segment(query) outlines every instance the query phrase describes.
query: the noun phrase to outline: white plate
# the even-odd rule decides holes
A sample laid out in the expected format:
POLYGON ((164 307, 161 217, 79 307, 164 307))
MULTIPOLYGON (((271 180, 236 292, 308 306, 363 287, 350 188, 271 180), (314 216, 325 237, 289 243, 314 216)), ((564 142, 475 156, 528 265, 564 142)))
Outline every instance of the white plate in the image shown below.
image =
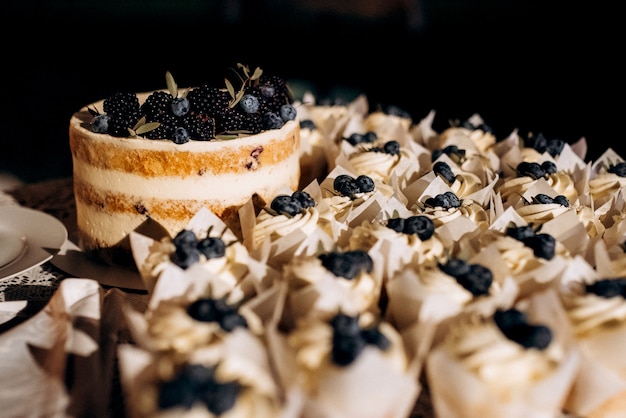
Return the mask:
POLYGON ((26 237, 20 232, 8 227, 7 225, 0 225, 0 268, 4 268, 15 261, 22 256, 26 248, 26 237))
POLYGON ((79 278, 90 278, 96 280, 102 285, 133 290, 146 291, 146 288, 138 272, 97 262, 87 257, 78 246, 69 240, 66 240, 58 254, 51 260, 51 263, 65 272, 79 278))
POLYGON ((15 250, 15 236, 23 241, 23 246, 18 255, 7 255, 5 259, 13 258, 9 261, 0 268, 0 281, 20 274, 49 260, 60 251, 61 247, 67 239, 67 230, 60 220, 44 212, 20 206, 1 206, 0 211, 0 229, 4 231, 7 242, 12 242, 14 252, 15 250), (13 235, 13 239, 8 236, 13 235))

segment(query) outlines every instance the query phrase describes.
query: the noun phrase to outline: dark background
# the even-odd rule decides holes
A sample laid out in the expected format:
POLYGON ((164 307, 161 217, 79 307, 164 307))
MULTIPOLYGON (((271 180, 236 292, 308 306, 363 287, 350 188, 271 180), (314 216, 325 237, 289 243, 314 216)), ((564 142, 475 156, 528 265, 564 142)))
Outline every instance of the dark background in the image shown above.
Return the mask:
POLYGON ((119 91, 146 91, 165 87, 165 71, 171 71, 181 88, 210 82, 221 85, 229 67, 244 63, 311 87, 320 96, 365 93, 371 106, 394 104, 410 112, 416 122, 434 108, 436 128, 446 125, 449 119, 464 119, 478 112, 501 140, 517 128, 523 134, 532 131, 572 143, 585 136, 590 147, 587 157, 593 159, 609 146, 626 157, 623 128, 623 75, 624 35, 615 3, 605 2, 471 0, 279 0, 77 1, 10 0, 3 2, 2 51, 3 76, 0 118, 0 171, 10 171, 26 182, 71 176, 71 158, 68 142, 69 118, 78 108, 119 91))

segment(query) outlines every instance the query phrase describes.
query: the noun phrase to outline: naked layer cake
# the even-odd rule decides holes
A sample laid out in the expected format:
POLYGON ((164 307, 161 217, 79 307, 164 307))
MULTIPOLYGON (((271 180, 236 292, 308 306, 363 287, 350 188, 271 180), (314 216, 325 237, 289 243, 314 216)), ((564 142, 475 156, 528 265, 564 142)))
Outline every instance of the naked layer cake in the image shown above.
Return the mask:
POLYGON ((247 66, 239 65, 241 85, 236 88, 227 78, 225 86, 217 87, 206 85, 184 90, 178 89, 171 75, 167 75, 168 90, 139 93, 117 93, 103 100, 87 105, 71 117, 69 129, 79 239, 82 250, 108 263, 134 267, 128 242, 128 233, 138 229, 155 236, 166 235, 173 236, 184 227, 199 209, 206 207, 224 220, 232 230, 239 233, 237 210, 253 196, 261 206, 284 187, 297 189, 300 176, 299 154, 300 144, 300 130, 288 88, 280 77, 264 75, 258 67, 253 73, 247 66))

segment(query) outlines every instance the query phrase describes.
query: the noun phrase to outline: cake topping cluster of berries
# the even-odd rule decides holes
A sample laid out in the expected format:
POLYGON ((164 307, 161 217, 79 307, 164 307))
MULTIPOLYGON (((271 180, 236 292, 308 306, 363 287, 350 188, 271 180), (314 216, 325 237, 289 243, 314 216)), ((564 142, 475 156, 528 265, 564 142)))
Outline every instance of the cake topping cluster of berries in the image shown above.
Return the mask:
POLYGON ((158 404, 160 409, 166 409, 179 407, 189 410, 198 402, 203 403, 212 414, 219 416, 232 409, 242 388, 241 384, 236 381, 230 381, 222 382, 216 378, 216 366, 210 367, 199 364, 185 364, 171 380, 161 383, 158 395, 158 404))
POLYGON ((586 292, 594 294, 601 297, 608 298, 619 296, 626 299, 626 278, 620 277, 618 278, 608 278, 602 279, 590 284, 587 284, 585 287, 586 292))
POLYGON ((446 154, 450 159, 456 163, 461 163, 465 161, 466 155, 466 151, 457 147, 459 146, 454 145, 449 145, 441 149, 433 150, 431 157, 431 162, 437 160, 442 154, 446 154))
POLYGON ((335 364, 339 366, 347 366, 353 362, 367 345, 370 344, 375 346, 382 350, 387 350, 391 344, 388 338, 376 327, 366 328, 361 328, 359 324, 359 317, 339 314, 332 318, 330 323, 333 329, 332 346, 332 359, 335 364))
POLYGON ((428 240, 435 233, 435 224, 429 217, 422 215, 415 215, 407 218, 390 218, 387 222, 386 226, 394 231, 410 235, 415 234, 423 241, 428 240))
POLYGON ((554 198, 546 194, 542 193, 538 193, 538 194, 532 197, 532 203, 537 204, 550 204, 554 203, 559 204, 565 207, 569 207, 570 203, 566 196, 562 195, 556 195, 554 198))
POLYGON ((475 296, 487 295, 493 282, 493 275, 491 270, 480 264, 474 263, 469 263, 461 259, 450 259, 444 264, 439 264, 439 268, 445 273, 455 278, 459 284, 475 296))
POLYGON ((315 206, 315 201, 310 195, 310 194, 304 191, 296 191, 289 195, 279 195, 274 198, 269 206, 272 212, 278 215, 282 214, 291 217, 298 215, 308 208, 315 206))
POLYGON ((231 305, 223 298, 216 299, 208 298, 200 298, 191 303, 187 308, 187 313, 195 320, 203 322, 217 322, 223 330, 229 332, 238 327, 248 328, 246 318, 239 314, 236 306, 231 305))
POLYGON ((525 225, 527 226, 509 226, 506 231, 506 234, 524 243, 528 247, 533 249, 534 256, 548 260, 550 260, 554 257, 556 249, 556 241, 554 237, 546 233, 539 233, 531 226, 525 225))
POLYGON ((207 259, 219 258, 225 256, 227 244, 219 237, 210 237, 211 228, 204 239, 198 239, 192 230, 183 229, 172 239, 175 246, 175 250, 170 256, 171 261, 180 267, 186 269, 200 261, 201 254, 207 259))
POLYGON ((355 199, 357 194, 362 193, 368 193, 374 191, 375 188, 375 184, 372 178, 366 175, 360 175, 355 178, 346 174, 341 174, 336 177, 333 182, 333 186, 336 192, 343 196, 348 197, 351 199, 355 199))
POLYGON ((370 273, 373 269, 373 261, 367 252, 360 250, 353 250, 349 251, 333 251, 328 253, 320 254, 319 258, 325 268, 336 276, 345 278, 351 280, 357 277, 362 271, 370 273))
POLYGON ((256 134, 265 130, 281 128, 287 121, 295 119, 297 112, 293 104, 293 97, 284 78, 266 74, 258 67, 252 72, 244 64, 237 64, 236 74, 239 88, 226 78, 224 88, 205 84, 180 92, 170 72, 166 73, 167 91, 153 91, 141 105, 135 93, 115 93, 104 100, 102 113, 96 109, 88 109, 93 116, 90 126, 93 132, 104 133, 117 137, 126 137, 137 136, 149 139, 165 139, 181 145, 191 140, 206 141, 217 139, 228 139, 244 134, 256 134))
POLYGON ((437 195, 436 196, 427 198, 424 202, 425 205, 432 208, 439 207, 443 208, 445 210, 453 208, 457 208, 461 206, 462 202, 459 198, 455 193, 450 191, 445 192, 437 195))
POLYGON ((518 176, 527 176, 532 178, 536 180, 540 178, 545 178, 547 175, 557 173, 557 168, 555 163, 551 161, 545 161, 541 163, 534 162, 530 162, 522 161, 517 165, 516 170, 518 176))
POLYGON ((565 141, 561 139, 555 138, 547 138, 541 133, 536 134, 530 134, 526 140, 525 145, 536 150, 537 151, 542 154, 545 152, 549 153, 553 157, 557 157, 562 151, 565 145, 565 141))
POLYGON ((530 324, 526 315, 522 312, 514 308, 506 310, 497 310, 494 314, 494 319, 497 325, 502 332, 508 339, 521 345, 525 348, 535 348, 542 350, 548 347, 552 340, 552 333, 550 329, 543 325, 538 325, 530 324))

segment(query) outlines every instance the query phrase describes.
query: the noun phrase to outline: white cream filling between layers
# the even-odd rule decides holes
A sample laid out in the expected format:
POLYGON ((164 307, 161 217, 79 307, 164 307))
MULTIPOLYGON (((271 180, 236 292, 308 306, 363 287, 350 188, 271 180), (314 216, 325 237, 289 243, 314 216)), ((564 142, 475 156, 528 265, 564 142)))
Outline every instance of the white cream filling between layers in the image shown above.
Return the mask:
POLYGON ((103 169, 90 166, 80 161, 74 161, 74 178, 93 187, 103 193, 121 193, 140 198, 148 198, 182 200, 203 200, 230 205, 238 203, 242 204, 255 193, 262 194, 270 188, 277 190, 283 186, 290 187, 291 184, 298 184, 293 173, 298 173, 299 157, 295 155, 278 164, 269 166, 264 165, 253 171, 241 173, 224 174, 218 176, 210 174, 182 177, 165 176, 161 177, 145 177, 135 174, 103 169))

